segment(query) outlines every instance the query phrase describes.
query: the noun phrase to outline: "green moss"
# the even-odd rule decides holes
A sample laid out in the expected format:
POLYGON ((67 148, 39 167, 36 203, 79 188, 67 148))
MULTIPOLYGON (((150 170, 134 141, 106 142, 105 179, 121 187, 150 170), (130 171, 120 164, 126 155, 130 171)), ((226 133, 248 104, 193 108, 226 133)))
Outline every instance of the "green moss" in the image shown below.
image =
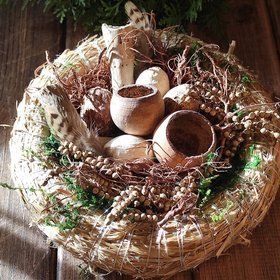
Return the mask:
POLYGON ((88 190, 83 189, 83 188, 74 182, 74 179, 71 173, 66 173, 65 175, 64 173, 64 178, 67 188, 71 191, 73 191, 75 196, 74 199, 80 203, 81 203, 82 207, 96 209, 104 210, 108 209, 111 205, 112 201, 108 200, 103 197, 101 197, 94 195, 90 189, 88 190))
MULTIPOLYGON (((255 145, 249 146, 249 155, 243 159, 240 155, 241 151, 239 151, 232 161, 232 167, 228 170, 212 176, 202 178, 199 184, 198 189, 199 196, 198 205, 199 207, 203 207, 207 203, 219 193, 227 189, 233 188, 240 178, 240 175, 242 171, 250 169, 256 169, 261 162, 261 158, 255 154, 255 145)), ((242 152, 245 153, 245 151, 242 152)))
POLYGON ((81 217, 80 212, 83 209, 99 209, 104 210, 109 208, 112 202, 104 198, 95 196, 90 190, 85 190, 80 186, 75 183, 72 174, 66 173, 64 177, 65 182, 68 189, 73 192, 72 201, 65 204, 62 204, 57 198, 55 194, 48 194, 47 197, 52 205, 50 208, 51 213, 45 217, 44 222, 47 225, 57 227, 60 231, 69 230, 73 229, 77 227, 81 221, 81 217))
POLYGON ((226 207, 219 211, 219 213, 211 215, 211 218, 212 222, 217 223, 223 220, 225 216, 233 206, 235 204, 231 201, 228 201, 226 207))
POLYGON ((42 141, 43 152, 45 156, 48 156, 56 158, 60 158, 60 154, 58 150, 59 146, 60 146, 60 142, 56 139, 54 135, 51 133, 46 139, 42 141))
POLYGON ((243 73, 245 74, 242 74, 241 78, 241 82, 244 84, 249 84, 254 82, 254 81, 251 76, 247 75, 249 74, 243 73))
POLYGON ((60 205, 59 201, 57 199, 53 198, 51 202, 55 204, 52 206, 52 210, 53 214, 49 215, 44 218, 44 223, 49 226, 52 226, 57 227, 61 231, 73 229, 77 227, 79 223, 80 219, 80 217, 79 210, 74 208, 73 204, 68 203, 64 205, 60 205), (62 219, 60 218, 63 217, 62 219))
POLYGON ((43 140, 41 144, 44 156, 45 156, 49 157, 60 165, 63 166, 68 166, 70 163, 68 157, 64 155, 61 155, 58 149, 60 145, 60 141, 58 141, 52 133, 44 140, 43 140))
POLYGON ((250 157, 248 161, 246 163, 244 167, 245 170, 252 169, 257 169, 257 168, 261 162, 261 157, 255 153, 255 145, 251 145, 249 149, 250 153, 250 157))

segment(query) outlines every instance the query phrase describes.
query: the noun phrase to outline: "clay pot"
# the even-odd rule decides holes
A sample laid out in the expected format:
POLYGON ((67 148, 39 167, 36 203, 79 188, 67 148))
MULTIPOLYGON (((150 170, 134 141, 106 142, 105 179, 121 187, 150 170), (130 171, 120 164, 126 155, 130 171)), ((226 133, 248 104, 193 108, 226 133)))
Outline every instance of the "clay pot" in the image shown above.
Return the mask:
POLYGON ((115 138, 114 138, 105 144, 104 149, 107 156, 119 159, 123 159, 130 160, 140 158, 147 158, 151 159, 155 157, 154 156, 152 149, 150 149, 151 143, 152 142, 144 139, 144 138, 137 136, 129 135, 125 134, 127 135, 122 135, 115 138))
POLYGON ((111 116, 113 120, 117 127, 126 133, 136 135, 142 136, 150 134, 153 132, 156 126, 164 116, 164 103, 159 91, 153 86, 149 86, 137 85, 133 84, 121 88, 115 93, 113 95, 110 105, 110 110, 111 116))
POLYGON ((200 104, 200 102, 196 99, 191 96, 191 85, 187 84, 184 84, 177 86, 169 90, 164 97, 164 101, 165 105, 166 115, 168 115, 176 111, 181 110, 189 110, 198 111, 200 104))
POLYGON ((208 154, 214 151, 216 146, 216 136, 213 128, 208 120, 202 115, 196 112, 187 110, 182 110, 172 114, 165 118, 155 131, 153 139, 153 148, 155 155, 159 162, 163 163, 163 162, 167 163, 170 167, 183 166, 186 168, 190 168, 200 166, 205 160, 208 154))

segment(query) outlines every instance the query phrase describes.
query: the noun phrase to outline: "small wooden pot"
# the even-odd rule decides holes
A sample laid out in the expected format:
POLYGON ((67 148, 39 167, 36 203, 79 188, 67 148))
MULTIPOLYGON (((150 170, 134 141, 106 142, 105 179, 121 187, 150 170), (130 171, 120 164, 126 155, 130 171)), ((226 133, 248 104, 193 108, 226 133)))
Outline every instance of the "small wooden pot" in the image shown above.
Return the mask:
POLYGON ((110 105, 110 110, 111 116, 113 120, 117 127, 126 133, 141 136, 147 135, 152 133, 157 125, 164 116, 164 103, 160 93, 155 87, 151 86, 138 85, 132 84, 134 85, 128 85, 121 88, 115 93, 113 95, 110 105))
POLYGON ((163 163, 164 162, 173 168, 179 165, 188 168, 199 166, 204 162, 208 154, 214 151, 216 146, 216 136, 213 128, 208 120, 202 115, 194 111, 186 110, 181 110, 172 114, 165 118, 155 131, 153 139, 153 148, 155 155, 159 162, 163 163))

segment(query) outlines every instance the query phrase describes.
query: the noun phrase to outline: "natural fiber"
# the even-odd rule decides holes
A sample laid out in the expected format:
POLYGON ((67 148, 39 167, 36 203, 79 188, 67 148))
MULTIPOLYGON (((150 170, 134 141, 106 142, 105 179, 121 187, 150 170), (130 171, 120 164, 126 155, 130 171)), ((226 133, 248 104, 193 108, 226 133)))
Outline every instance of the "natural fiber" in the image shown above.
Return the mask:
MULTIPOLYGON (((103 38, 92 37, 85 40, 73 51, 65 50, 52 64, 47 63, 25 91, 23 99, 18 108, 18 116, 14 125, 10 145, 12 164, 12 175, 15 185, 21 188, 20 193, 27 206, 33 214, 34 220, 45 234, 51 239, 82 260, 93 270, 98 267, 107 271, 116 271, 142 278, 150 278, 159 275, 162 279, 172 276, 178 272, 195 267, 206 260, 214 256, 219 256, 232 245, 238 243, 248 243, 248 235, 263 219, 275 197, 279 184, 280 177, 278 171, 280 164, 280 155, 279 142, 260 142, 255 145, 255 152, 261 157, 261 162, 256 169, 244 169, 235 185, 219 194, 209 203, 202 208, 193 208, 189 214, 176 216, 170 219, 160 228, 157 223, 145 221, 141 222, 133 222, 123 219, 118 220, 105 224, 107 212, 103 212, 99 210, 82 210, 82 222, 74 229, 62 231, 55 227, 47 226, 43 221, 49 204, 44 193, 59 193, 62 199, 71 200, 71 194, 60 177, 53 177, 48 180, 50 165, 43 156, 37 156, 43 153, 41 142, 46 138, 49 132, 38 98, 42 91, 47 85, 59 83, 57 76, 62 80, 70 73, 70 69, 75 69, 76 75, 81 76, 94 68, 104 47, 103 38), (213 215, 220 215, 224 218, 213 221, 213 215)), ((250 98, 246 98, 248 105, 270 102, 266 93, 256 81, 250 98)), ((94 179, 105 186, 112 182, 106 181, 99 173, 92 173, 94 179)), ((243 71, 247 72, 232 55, 228 53, 228 60, 237 65, 243 71)), ((198 40, 184 35, 185 43, 189 45, 198 40)), ((221 54, 217 48, 213 52, 226 58, 227 54, 221 54)), ((265 108, 272 108, 272 105, 265 105, 265 108)), ((183 80, 188 77, 180 75, 183 80)), ((199 41, 200 45, 205 46, 203 42, 199 41)), ((248 148, 252 143, 247 143, 248 148)))

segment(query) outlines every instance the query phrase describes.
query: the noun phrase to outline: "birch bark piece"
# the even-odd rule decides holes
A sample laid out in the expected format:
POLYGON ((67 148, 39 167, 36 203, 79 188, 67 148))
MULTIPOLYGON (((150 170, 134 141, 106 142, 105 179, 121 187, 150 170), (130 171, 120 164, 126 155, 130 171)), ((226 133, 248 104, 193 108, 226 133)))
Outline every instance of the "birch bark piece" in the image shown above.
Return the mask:
POLYGON ((107 56, 110 63, 110 67, 112 83, 113 93, 117 91, 120 87, 134 83, 134 61, 135 57, 133 51, 129 49, 134 45, 132 36, 127 36, 128 33, 134 29, 131 23, 124 26, 111 26, 106 24, 102 24, 102 32, 107 50, 107 56))

